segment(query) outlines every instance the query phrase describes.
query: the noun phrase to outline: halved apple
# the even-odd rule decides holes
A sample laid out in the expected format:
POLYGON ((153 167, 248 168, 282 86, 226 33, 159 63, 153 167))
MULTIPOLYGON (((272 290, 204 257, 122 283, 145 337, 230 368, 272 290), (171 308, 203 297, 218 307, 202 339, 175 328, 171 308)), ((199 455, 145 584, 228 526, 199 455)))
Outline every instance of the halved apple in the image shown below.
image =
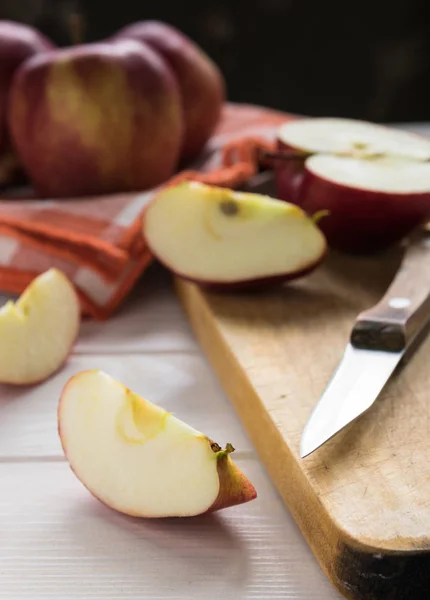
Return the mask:
POLYGON ((396 158, 382 158, 367 160, 326 155, 314 155, 307 160, 304 177, 299 197, 300 206, 310 214, 323 209, 328 210, 328 216, 322 220, 321 227, 333 248, 352 253, 367 253, 380 251, 400 240, 430 217, 430 164, 419 161, 409 161, 396 158))
POLYGON ((141 397, 104 372, 97 370, 80 372, 71 378, 63 390, 58 407, 58 429, 64 452, 74 473, 84 486, 101 502, 117 511, 131 516, 152 518, 193 516, 248 502, 256 497, 256 490, 230 458, 233 448, 229 443, 224 450, 210 439, 164 410, 141 397))
POLYGON ((65 275, 57 269, 50 269, 33 280, 16 302, 10 301, 0 308, 0 383, 23 385, 36 383, 46 379, 59 369, 66 359, 78 334, 80 322, 80 303, 74 287, 65 275))
POLYGON ((398 241, 430 216, 430 140, 416 134, 358 120, 329 118, 311 118, 288 122, 279 129, 278 148, 281 153, 285 151, 296 153, 302 160, 280 159, 275 162, 277 196, 283 200, 296 203, 309 214, 326 209, 329 214, 321 223, 321 227, 331 247, 354 253, 367 253, 381 250, 398 241))
POLYGON ((206 286, 227 287, 239 287, 260 285, 295 278, 311 271, 322 261, 326 251, 326 241, 318 226, 297 206, 263 195, 236 191, 226 188, 206 185, 195 182, 188 182, 162 189, 146 210, 143 228, 143 235, 153 254, 168 268, 179 276, 206 286))

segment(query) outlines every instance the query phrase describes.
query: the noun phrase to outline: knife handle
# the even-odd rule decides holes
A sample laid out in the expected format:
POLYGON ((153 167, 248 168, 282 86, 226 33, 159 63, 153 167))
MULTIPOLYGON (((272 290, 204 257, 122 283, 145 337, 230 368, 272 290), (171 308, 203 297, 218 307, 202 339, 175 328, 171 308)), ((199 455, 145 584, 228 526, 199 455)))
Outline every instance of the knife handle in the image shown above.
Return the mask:
POLYGON ((420 235, 410 241, 397 274, 382 299, 373 307, 363 312, 358 316, 351 333, 351 344, 357 348, 398 352, 405 350, 414 337, 426 323, 430 316, 430 238, 428 232, 421 231, 420 235))

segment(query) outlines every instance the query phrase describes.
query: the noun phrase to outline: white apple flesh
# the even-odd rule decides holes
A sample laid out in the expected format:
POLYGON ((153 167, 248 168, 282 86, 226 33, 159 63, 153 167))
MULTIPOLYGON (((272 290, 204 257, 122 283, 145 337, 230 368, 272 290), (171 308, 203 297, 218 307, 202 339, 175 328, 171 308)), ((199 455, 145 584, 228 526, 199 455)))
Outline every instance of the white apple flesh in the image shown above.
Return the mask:
POLYGON ((119 512, 132 516, 149 518, 194 516, 250 501, 256 497, 256 490, 230 458, 233 449, 229 444, 224 451, 216 443, 163 409, 144 399, 101 370, 92 370, 79 373, 71 378, 63 390, 58 407, 58 428, 63 449, 72 470, 84 486, 101 502, 119 512))
POLYGON ((322 117, 292 120, 281 126, 278 133, 278 140, 285 148, 306 154, 332 154, 353 156, 357 157, 364 156, 387 155, 402 158, 420 160, 430 160, 430 141, 417 134, 360 120, 322 117))
POLYGON ((10 301, 0 308, 0 383, 23 385, 33 384, 47 379, 62 366, 70 352, 79 330, 81 311, 78 296, 72 284, 60 270, 50 269, 33 280, 16 302, 10 301))
POLYGON ((398 241, 430 216, 430 140, 416 134, 366 122, 346 119, 324 118, 298 120, 287 123, 279 129, 278 150, 297 153, 302 156, 302 160, 278 159, 276 166, 276 181, 277 195, 283 200, 296 203, 309 214, 326 209, 329 213, 321 222, 321 227, 331 247, 353 253, 368 253, 382 250, 398 241))
POLYGON ((318 226, 298 207, 270 197, 191 182, 168 187, 160 192, 146 210, 143 228, 143 235, 152 252, 162 264, 181 277, 203 285, 223 288, 257 286, 295 278, 311 271, 323 260, 326 250, 326 241, 318 226))

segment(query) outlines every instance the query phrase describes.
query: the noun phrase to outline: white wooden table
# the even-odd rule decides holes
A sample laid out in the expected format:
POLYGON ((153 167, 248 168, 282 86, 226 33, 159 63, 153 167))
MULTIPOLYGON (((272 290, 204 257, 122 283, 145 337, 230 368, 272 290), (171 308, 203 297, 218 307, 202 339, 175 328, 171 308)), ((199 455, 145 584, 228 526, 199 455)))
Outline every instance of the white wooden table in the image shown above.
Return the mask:
POLYGON ((73 354, 65 368, 50 380, 36 387, 25 389, 0 388, 0 598, 6 600, 102 600, 131 598, 142 600, 230 600, 272 599, 334 600, 341 598, 324 576, 294 522, 278 496, 239 420, 197 345, 171 288, 170 279, 158 269, 152 269, 116 317, 105 324, 85 322, 73 354), (224 510, 214 515, 181 520, 136 520, 116 513, 94 500, 72 473, 62 453, 56 427, 56 410, 60 392, 67 379, 80 370, 94 367, 105 370, 151 400, 159 403, 222 444, 230 440, 236 447, 235 459, 256 487, 259 497, 249 504, 224 510))
MULTIPOLYGON (((78 342, 66 367, 52 379, 34 388, 22 389, 0 388, 0 600, 125 600, 129 598, 141 600, 338 600, 342 597, 327 580, 277 493, 233 409, 196 343, 172 290, 169 277, 157 269, 152 269, 115 317, 105 324, 87 322, 83 325, 78 342), (160 404, 222 444, 231 441, 236 448, 235 459, 257 489, 258 497, 255 501, 208 516, 182 520, 136 520, 116 513, 94 500, 71 472, 62 452, 57 432, 56 409, 62 386, 72 374, 87 368, 101 368, 150 400, 160 404)), ((430 135, 429 123, 403 126, 430 135)))

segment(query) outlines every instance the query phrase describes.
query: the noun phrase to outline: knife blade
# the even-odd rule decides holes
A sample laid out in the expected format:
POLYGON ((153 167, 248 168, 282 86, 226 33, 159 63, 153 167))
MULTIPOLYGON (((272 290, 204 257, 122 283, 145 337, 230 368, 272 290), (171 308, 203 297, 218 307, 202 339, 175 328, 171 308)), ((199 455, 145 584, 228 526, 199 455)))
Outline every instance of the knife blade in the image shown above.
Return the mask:
POLYGON ((430 238, 427 230, 423 229, 409 240, 400 266, 391 284, 382 299, 374 306, 358 315, 354 323, 341 361, 318 402, 312 411, 303 431, 300 446, 301 459, 312 453, 324 444, 371 407, 394 372, 430 321, 430 238))

